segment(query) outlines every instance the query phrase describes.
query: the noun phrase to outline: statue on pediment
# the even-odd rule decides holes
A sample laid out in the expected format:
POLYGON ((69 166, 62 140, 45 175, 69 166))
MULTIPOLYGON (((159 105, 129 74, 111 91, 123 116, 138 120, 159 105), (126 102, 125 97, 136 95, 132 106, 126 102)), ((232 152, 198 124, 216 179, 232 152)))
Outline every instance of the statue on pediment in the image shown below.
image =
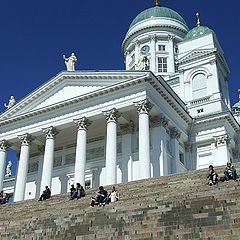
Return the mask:
POLYGON ((70 57, 65 57, 67 56, 63 55, 63 59, 65 60, 65 64, 67 69, 67 71, 75 71, 75 64, 77 61, 77 59, 74 53, 72 53, 70 57))
POLYGON ((7 105, 5 102, 4 106, 8 109, 9 109, 14 106, 16 102, 14 96, 11 96, 7 105))
POLYGON ((9 159, 7 166, 6 167, 6 172, 5 177, 11 177, 12 175, 12 169, 11 171, 12 167, 12 163, 9 159))

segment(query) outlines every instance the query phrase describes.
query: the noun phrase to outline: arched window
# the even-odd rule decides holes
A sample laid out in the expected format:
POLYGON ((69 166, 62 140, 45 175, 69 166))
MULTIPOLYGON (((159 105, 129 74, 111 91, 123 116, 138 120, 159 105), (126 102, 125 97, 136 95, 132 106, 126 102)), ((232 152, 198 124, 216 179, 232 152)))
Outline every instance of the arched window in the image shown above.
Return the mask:
POLYGON ((206 75, 202 73, 199 73, 195 75, 192 80, 192 87, 193 95, 193 99, 203 98, 203 97, 207 96, 207 80, 206 75))

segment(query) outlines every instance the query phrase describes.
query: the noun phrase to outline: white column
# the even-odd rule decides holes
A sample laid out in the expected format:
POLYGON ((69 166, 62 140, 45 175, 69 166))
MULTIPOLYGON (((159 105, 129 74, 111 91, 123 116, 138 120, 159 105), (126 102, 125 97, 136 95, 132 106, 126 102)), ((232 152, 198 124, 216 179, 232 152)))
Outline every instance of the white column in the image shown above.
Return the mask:
MULTIPOLYGON (((135 66, 137 66, 139 60, 140 54, 140 42, 141 41, 137 40, 135 42, 135 66)), ((135 69, 138 70, 140 69, 135 69)))
POLYGON ((117 119, 119 116, 119 114, 116 108, 114 108, 108 111, 104 111, 103 113, 107 121, 107 131, 106 150, 106 181, 107 185, 116 184, 117 180, 117 167, 116 169, 117 161, 117 119))
POLYGON ((175 127, 173 127, 170 129, 171 145, 172 158, 171 167, 171 173, 176 173, 177 171, 177 165, 179 162, 179 144, 178 139, 179 139, 181 134, 179 130, 175 127))
POLYGON ((41 190, 42 192, 45 188, 45 186, 49 186, 47 187, 51 188, 52 176, 52 171, 54 159, 54 151, 55 137, 58 132, 53 126, 50 127, 42 130, 44 132, 46 137, 45 148, 44 156, 42 173, 41 184, 41 190))
POLYGON ((5 167, 7 152, 9 145, 9 144, 6 140, 2 140, 0 143, 0 191, 4 190, 3 189, 3 183, 4 177, 5 167))
POLYGON ((151 51, 150 66, 150 70, 154 72, 157 72, 156 61, 156 35, 151 35, 150 37, 149 35, 150 41, 150 45, 151 45, 150 47, 151 51))
POLYGON ((141 179, 151 178, 150 159, 150 148, 149 119, 149 112, 152 107, 152 104, 146 99, 135 103, 139 116, 139 157, 140 173, 141 179))
POLYGON ((174 73, 175 71, 175 64, 174 49, 174 45, 173 41, 174 37, 173 35, 168 35, 169 47, 169 52, 168 67, 168 72, 170 73, 174 73))
POLYGON ((125 183, 132 180, 132 174, 130 174, 128 173, 132 170, 128 169, 129 164, 128 163, 132 161, 132 133, 134 132, 134 128, 135 126, 134 122, 130 120, 130 122, 126 124, 121 124, 120 126, 122 137, 122 158, 120 168, 122 172, 122 182, 126 182, 125 183))
POLYGON ((125 69, 128 70, 131 68, 129 66, 131 61, 130 55, 130 52, 128 51, 126 51, 124 55, 125 59, 125 69))
POLYGON ((75 177, 74 179, 75 183, 79 183, 83 186, 85 187, 85 179, 86 159, 86 155, 87 135, 87 128, 90 124, 90 121, 85 117, 73 121, 76 123, 78 129, 77 138, 76 154, 75 163, 75 177))
POLYGON ((19 161, 18 167, 17 178, 16 182, 14 200, 15 202, 24 200, 25 194, 25 190, 27 178, 28 168, 29 157, 30 149, 30 145, 33 139, 31 135, 27 133, 26 134, 19 136, 20 141, 21 143, 21 147, 19 161))

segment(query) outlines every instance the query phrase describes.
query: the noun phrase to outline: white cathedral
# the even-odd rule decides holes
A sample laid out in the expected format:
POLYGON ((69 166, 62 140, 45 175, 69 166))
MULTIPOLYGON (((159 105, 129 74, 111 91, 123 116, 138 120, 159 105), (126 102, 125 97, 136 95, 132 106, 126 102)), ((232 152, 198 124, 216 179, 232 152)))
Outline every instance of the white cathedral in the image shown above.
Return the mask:
POLYGON ((14 195, 14 201, 37 198, 46 186, 50 186, 53 195, 67 192, 70 184, 79 182, 87 188, 161 176, 204 168, 210 165, 225 165, 227 161, 238 162, 240 154, 240 102, 236 103, 231 110, 228 86, 228 77, 229 69, 222 49, 213 30, 201 25, 199 15, 197 15, 197 26, 190 31, 185 21, 178 13, 171 9, 159 6, 156 0, 156 5, 138 14, 131 23, 122 44, 126 70, 119 71, 75 71, 76 56, 72 54, 69 58, 64 57, 67 70, 59 73, 20 101, 8 106, 7 110, 0 115, 0 188, 14 195), (18 164, 16 177, 5 177, 7 153, 11 147, 18 155, 18 164))

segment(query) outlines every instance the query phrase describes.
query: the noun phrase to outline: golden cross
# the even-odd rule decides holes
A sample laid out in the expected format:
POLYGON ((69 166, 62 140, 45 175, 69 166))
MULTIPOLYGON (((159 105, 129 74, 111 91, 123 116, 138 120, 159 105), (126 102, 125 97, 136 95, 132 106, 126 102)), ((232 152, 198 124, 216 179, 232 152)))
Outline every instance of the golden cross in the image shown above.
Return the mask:
POLYGON ((160 5, 160 0, 154 0, 155 6, 160 5))

